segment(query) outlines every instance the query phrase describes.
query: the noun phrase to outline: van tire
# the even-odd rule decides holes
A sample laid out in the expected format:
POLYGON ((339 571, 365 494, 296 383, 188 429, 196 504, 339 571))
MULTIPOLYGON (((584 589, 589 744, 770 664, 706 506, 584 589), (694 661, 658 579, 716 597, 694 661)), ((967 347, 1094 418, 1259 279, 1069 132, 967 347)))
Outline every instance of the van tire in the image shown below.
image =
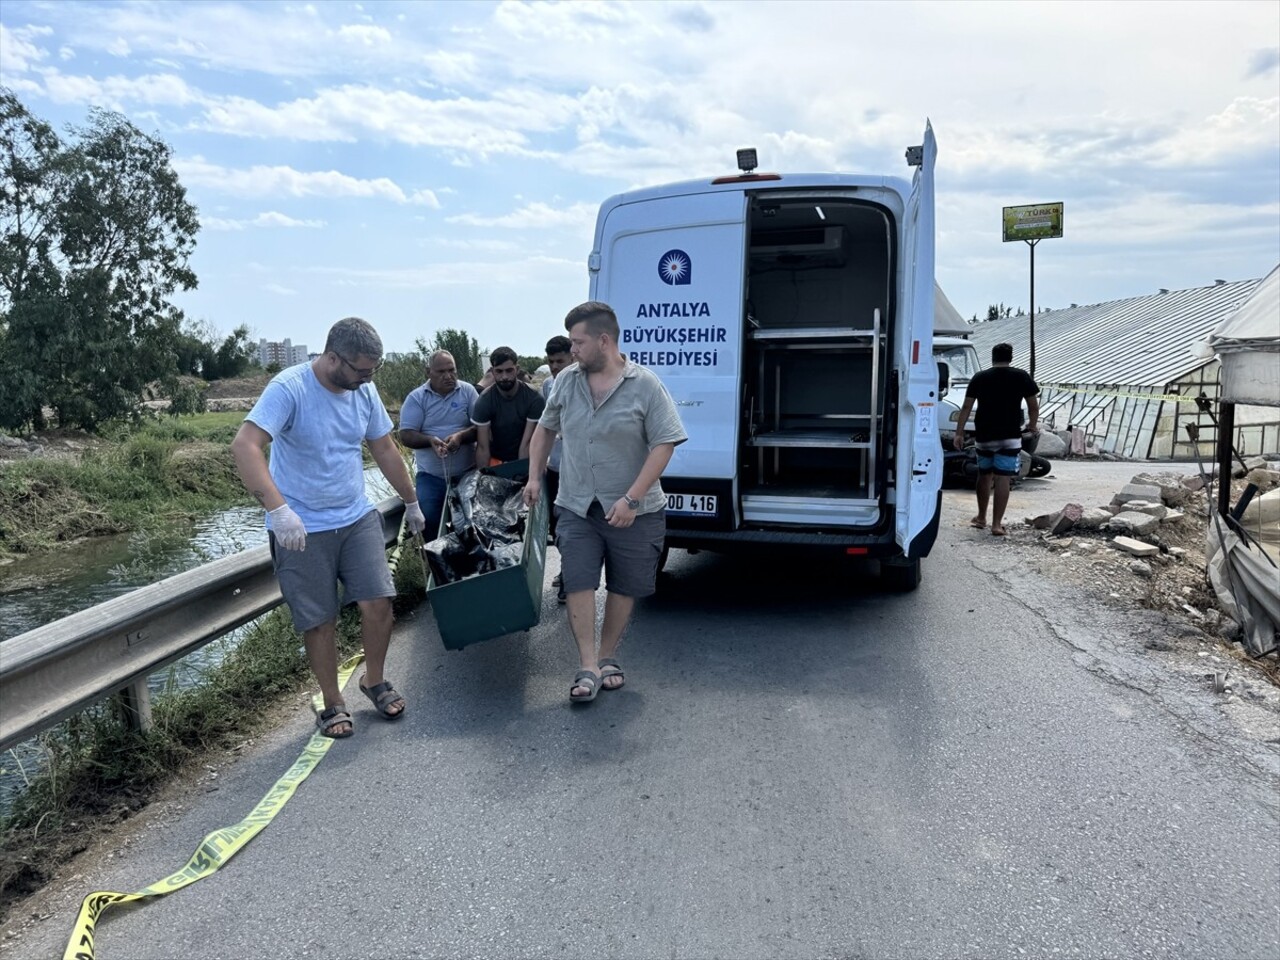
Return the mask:
POLYGON ((882 588, 889 592, 903 593, 914 591, 919 585, 921 581, 921 561, 919 557, 909 560, 887 561, 880 561, 880 579, 882 588))
POLYGON ((661 574, 664 570, 668 560, 670 549, 664 542, 657 564, 657 573, 661 574))

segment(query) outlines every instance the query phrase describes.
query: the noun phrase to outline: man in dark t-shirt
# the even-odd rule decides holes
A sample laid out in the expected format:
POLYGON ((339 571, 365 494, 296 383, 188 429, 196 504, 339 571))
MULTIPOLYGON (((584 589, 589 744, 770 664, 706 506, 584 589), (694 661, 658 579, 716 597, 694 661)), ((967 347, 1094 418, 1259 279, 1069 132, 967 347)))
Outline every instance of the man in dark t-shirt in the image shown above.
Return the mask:
POLYGON ((477 428, 476 447, 476 462, 481 468, 528 457, 530 439, 544 409, 545 401, 541 394, 528 384, 520 381, 516 354, 510 347, 499 347, 490 356, 494 383, 481 394, 475 405, 471 420, 477 428))
POLYGON ((975 436, 978 455, 978 479, 976 489, 978 513, 970 522, 976 528, 985 528, 988 503, 994 489, 991 533, 1003 537, 1006 532, 1002 522, 1009 496, 1011 478, 1017 475, 1022 432, 1037 433, 1039 388, 1027 372, 1012 365, 1013 347, 1002 342, 992 348, 992 367, 977 374, 970 380, 956 426, 954 444, 957 450, 963 449, 965 426, 974 404, 978 402, 975 436), (1025 429, 1021 425, 1021 406, 1025 399, 1029 416, 1025 429))

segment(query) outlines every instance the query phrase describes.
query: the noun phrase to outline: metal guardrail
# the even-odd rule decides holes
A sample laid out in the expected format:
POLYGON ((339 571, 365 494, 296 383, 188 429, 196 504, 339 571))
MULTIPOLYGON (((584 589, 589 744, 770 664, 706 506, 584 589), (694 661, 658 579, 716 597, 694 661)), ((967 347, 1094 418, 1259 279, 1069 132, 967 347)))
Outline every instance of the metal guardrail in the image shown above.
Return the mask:
MULTIPOLYGON (((114 694, 123 694, 124 704, 139 725, 147 726, 150 715, 146 677, 283 603, 266 545, 228 556, 123 595, 0 643, 0 750, 8 748, 114 694)), ((387 547, 396 542, 403 515, 403 502, 396 496, 378 503, 387 547)))

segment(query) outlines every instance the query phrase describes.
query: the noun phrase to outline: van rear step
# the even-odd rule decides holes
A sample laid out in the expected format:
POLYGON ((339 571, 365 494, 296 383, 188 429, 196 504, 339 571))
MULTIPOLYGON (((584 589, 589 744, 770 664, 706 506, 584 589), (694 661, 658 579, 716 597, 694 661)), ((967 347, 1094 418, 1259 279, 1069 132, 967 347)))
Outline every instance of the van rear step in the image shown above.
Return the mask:
POLYGON ((808 525, 871 528, 879 521, 881 504, 878 499, 868 499, 744 494, 741 499, 743 521, 750 523, 791 523, 808 525))

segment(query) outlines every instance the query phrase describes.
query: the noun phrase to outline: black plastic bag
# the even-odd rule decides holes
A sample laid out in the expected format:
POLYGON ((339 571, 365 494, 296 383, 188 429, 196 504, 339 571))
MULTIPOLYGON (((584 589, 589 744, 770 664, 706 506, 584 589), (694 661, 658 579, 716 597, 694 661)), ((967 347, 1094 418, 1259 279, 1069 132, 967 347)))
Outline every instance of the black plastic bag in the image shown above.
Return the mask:
POLYGON ((437 585, 520 564, 528 511, 523 502, 523 482, 479 471, 468 474, 449 491, 450 532, 423 547, 426 560, 437 585))

